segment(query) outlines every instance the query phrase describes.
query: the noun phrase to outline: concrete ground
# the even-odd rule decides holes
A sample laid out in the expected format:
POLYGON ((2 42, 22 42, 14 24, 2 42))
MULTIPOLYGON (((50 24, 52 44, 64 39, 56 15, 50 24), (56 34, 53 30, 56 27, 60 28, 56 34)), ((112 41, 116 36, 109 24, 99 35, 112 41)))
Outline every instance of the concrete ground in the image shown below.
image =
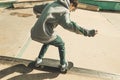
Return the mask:
MULTIPOLYGON (((65 43, 67 59, 73 62, 75 67, 83 68, 101 71, 109 73, 118 74, 120 74, 120 68, 119 70, 120 64, 120 57, 119 59, 120 53, 120 48, 119 50, 120 45, 119 40, 120 42, 120 22, 119 24, 120 18, 120 13, 114 12, 96 12, 84 10, 79 9, 74 12, 71 13, 71 20, 72 20, 78 23, 79 25, 88 29, 93 29, 93 28, 98 30, 98 34, 94 37, 93 38, 85 37, 81 35, 78 35, 63 29, 60 25, 55 30, 62 38, 63 39, 65 43)), ((6 56, 18 58, 33 60, 36 58, 42 45, 42 44, 31 40, 30 35, 30 30, 34 24, 37 19, 36 18, 32 11, 32 8, 28 9, 24 9, 6 10, 2 10, 2 12, 0 12, 0 56, 6 56), (18 13, 32 14, 33 15, 27 17, 21 16, 18 15, 18 13), (17 14, 13 14, 16 13, 17 11, 17 14)), ((32 75, 28 74, 26 76, 15 72, 16 73, 10 74, 14 78, 9 78, 9 75, 2 78, 2 80, 19 80, 16 78, 19 78, 23 80, 23 77, 33 80, 31 77, 39 77, 34 80, 37 80, 42 76, 44 77, 40 80, 47 80, 52 79, 48 77, 43 76, 47 74, 49 73, 38 71, 34 71, 33 70, 32 75), (19 75, 21 76, 16 76, 19 75)), ((67 80, 71 80, 75 79, 77 80, 80 78, 83 80, 102 80, 100 79, 88 78, 84 76, 76 75, 72 74, 64 75, 61 74, 59 78, 58 75, 52 77, 53 80, 61 80, 66 77, 67 80)), ((48 50, 45 56, 47 58, 59 59, 58 52, 57 48, 51 46, 48 50)), ((10 65, 6 65, 0 64, 0 70, 3 70, 9 67, 10 67, 10 65)))

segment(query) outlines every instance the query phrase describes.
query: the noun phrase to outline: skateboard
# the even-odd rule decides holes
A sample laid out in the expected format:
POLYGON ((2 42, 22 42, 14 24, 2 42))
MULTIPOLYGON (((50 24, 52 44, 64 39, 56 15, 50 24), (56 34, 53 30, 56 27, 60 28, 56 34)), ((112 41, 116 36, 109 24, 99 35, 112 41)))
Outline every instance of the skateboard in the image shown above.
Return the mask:
POLYGON ((67 73, 68 69, 69 70, 73 67, 73 63, 69 61, 68 64, 67 70, 66 68, 64 71, 61 70, 60 61, 58 60, 46 58, 43 58, 42 64, 41 62, 38 68, 37 66, 36 68, 35 63, 37 62, 34 61, 29 64, 29 66, 32 65, 30 66, 41 70, 45 70, 49 71, 47 70, 52 71, 58 71, 62 73, 67 73))

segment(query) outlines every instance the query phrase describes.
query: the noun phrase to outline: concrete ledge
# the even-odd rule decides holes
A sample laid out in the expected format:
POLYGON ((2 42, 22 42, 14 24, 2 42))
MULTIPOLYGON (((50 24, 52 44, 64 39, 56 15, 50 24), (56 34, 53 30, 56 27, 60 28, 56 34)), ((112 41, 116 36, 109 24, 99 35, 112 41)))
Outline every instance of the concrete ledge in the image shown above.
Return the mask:
MULTIPOLYGON (((94 77, 106 79, 113 80, 120 80, 120 75, 116 74, 108 73, 95 70, 82 68, 75 67, 71 68, 68 72, 68 74, 81 75, 85 76, 94 77)), ((8 64, 6 65, 12 65, 12 68, 15 68, 13 69, 17 68, 17 71, 21 72, 22 70, 24 74, 25 73, 27 72, 27 73, 31 71, 28 67, 25 67, 29 65, 29 63, 33 60, 20 59, 11 57, 1 56, 0 57, 0 64, 4 65, 8 64)), ((49 70, 51 69, 47 69, 44 71, 54 72, 58 72, 53 69, 49 70)), ((1 70, 0 74, 1 73, 5 73, 4 70, 1 70)), ((39 70, 41 69, 38 68, 33 68, 39 70)))
POLYGON ((111 10, 120 11, 120 1, 116 0, 79 0, 79 2, 92 5, 98 6, 100 9, 101 10, 111 10))

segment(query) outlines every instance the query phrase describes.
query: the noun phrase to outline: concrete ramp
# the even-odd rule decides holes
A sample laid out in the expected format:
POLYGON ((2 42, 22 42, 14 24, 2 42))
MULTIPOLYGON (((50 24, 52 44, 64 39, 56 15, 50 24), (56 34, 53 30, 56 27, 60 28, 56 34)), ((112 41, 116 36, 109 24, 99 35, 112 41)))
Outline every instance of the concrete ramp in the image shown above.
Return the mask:
POLYGON ((32 60, 21 59, 10 57, 0 56, 0 80, 81 80, 79 79, 84 80, 120 80, 120 75, 114 74, 103 72, 98 71, 89 69, 74 67, 69 70, 67 74, 62 74, 54 70, 42 70, 35 68, 34 69, 29 67, 30 66, 28 66, 31 61, 32 60))

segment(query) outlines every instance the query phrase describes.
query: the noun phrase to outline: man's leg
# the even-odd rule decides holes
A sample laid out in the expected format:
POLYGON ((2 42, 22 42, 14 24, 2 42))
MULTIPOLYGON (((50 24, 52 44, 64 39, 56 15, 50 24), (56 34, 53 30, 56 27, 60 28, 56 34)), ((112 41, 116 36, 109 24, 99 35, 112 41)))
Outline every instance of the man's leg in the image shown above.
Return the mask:
POLYGON ((49 46, 50 45, 54 45, 52 46, 58 47, 60 59, 60 64, 62 65, 66 64, 65 57, 65 45, 61 38, 58 36, 57 37, 54 41, 53 41, 49 43, 43 45, 39 54, 38 58, 41 59, 42 59, 47 50, 49 46))
POLYGON ((60 60, 60 64, 62 65, 66 63, 65 58, 65 45, 61 38, 58 36, 57 37, 57 38, 53 41, 48 44, 53 45, 57 47, 58 47, 60 60))
POLYGON ((43 44, 43 45, 40 51, 38 58, 37 57, 35 66, 38 67, 39 67, 39 66, 42 61, 42 57, 43 59, 44 55, 46 52, 49 46, 48 44, 43 44))
POLYGON ((43 44, 43 45, 40 51, 38 58, 42 59, 47 50, 49 46, 49 44, 43 44))

